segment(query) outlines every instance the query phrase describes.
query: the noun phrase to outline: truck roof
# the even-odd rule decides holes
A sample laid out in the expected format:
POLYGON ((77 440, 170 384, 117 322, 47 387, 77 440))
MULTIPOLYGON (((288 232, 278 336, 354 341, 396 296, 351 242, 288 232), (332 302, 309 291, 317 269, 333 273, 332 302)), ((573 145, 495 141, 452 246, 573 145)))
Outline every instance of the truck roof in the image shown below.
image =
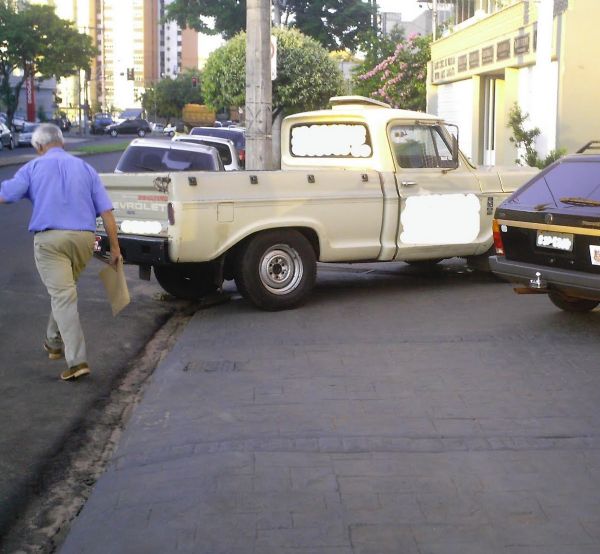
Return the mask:
POLYGON ((324 121, 344 119, 348 118, 374 121, 396 119, 403 119, 427 121, 444 121, 440 117, 422 112, 392 108, 391 106, 382 102, 372 99, 360 96, 339 96, 330 98, 331 109, 327 109, 301 113, 288 116, 286 120, 290 121, 312 119, 319 119, 324 121))

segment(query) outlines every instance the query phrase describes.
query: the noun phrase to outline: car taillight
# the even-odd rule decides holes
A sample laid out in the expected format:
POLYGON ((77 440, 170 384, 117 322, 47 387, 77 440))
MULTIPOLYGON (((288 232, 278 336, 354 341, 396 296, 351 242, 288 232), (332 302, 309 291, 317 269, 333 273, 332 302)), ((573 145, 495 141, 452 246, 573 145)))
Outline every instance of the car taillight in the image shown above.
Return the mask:
POLYGON ((238 152, 238 157, 240 162, 242 166, 245 164, 245 149, 239 149, 238 152))
POLYGON ((492 225, 494 244, 496 251, 497 255, 505 255, 504 248, 501 233, 500 226, 497 220, 495 218, 492 225))
POLYGON ((168 216, 168 220, 170 225, 174 225, 175 223, 175 216, 173 204, 170 201, 167 206, 168 216))

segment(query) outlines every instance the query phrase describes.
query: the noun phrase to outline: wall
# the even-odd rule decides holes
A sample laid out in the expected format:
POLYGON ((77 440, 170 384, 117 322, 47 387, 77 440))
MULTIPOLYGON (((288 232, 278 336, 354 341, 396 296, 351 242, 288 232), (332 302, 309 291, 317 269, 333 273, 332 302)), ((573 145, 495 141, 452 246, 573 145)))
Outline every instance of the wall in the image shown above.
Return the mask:
POLYGON ((562 19, 559 32, 560 51, 558 101, 558 120, 557 143, 572 152, 590 140, 600 139, 600 112, 598 94, 600 90, 600 64, 598 58, 598 24, 600 20, 600 0, 570 0, 569 6, 562 19))

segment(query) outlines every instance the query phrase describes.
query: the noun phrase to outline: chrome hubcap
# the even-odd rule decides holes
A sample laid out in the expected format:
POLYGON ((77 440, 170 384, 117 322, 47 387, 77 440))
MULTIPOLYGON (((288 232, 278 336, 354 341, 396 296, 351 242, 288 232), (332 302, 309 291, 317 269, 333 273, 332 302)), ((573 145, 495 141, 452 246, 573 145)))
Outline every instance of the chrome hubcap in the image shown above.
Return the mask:
POLYGON ((279 295, 287 294, 297 288, 303 276, 303 266, 301 258, 296 250, 285 244, 278 244, 270 248, 263 256, 260 263, 259 272, 261 282, 265 288, 274 294, 279 295))

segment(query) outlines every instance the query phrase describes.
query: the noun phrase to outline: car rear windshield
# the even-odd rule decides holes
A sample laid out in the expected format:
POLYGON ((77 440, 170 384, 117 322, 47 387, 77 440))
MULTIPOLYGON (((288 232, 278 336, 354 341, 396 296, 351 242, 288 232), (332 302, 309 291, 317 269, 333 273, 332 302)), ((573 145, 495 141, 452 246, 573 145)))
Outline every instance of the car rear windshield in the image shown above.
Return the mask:
POLYGON ((165 172, 178 171, 212 171, 219 170, 218 163, 209 153, 171 149, 163 149, 154 147, 132 146, 125 151, 118 164, 116 170, 127 173, 165 172))
POLYGON ((541 173, 517 191, 507 200, 507 204, 515 204, 519 206, 541 209, 545 207, 565 207, 574 204, 573 199, 583 199, 591 201, 600 201, 600 161, 592 160, 572 160, 562 162, 541 173))
POLYGON ((216 148, 219 154, 224 165, 228 165, 232 163, 231 151, 228 145, 211 141, 209 139, 205 140, 199 139, 181 139, 180 143, 181 142, 188 142, 194 144, 201 144, 209 146, 216 148))
POLYGON ((228 139, 233 141, 237 149, 245 150, 245 136, 243 131, 224 128, 199 127, 197 128, 193 128, 190 134, 195 135, 202 135, 219 137, 228 139))

